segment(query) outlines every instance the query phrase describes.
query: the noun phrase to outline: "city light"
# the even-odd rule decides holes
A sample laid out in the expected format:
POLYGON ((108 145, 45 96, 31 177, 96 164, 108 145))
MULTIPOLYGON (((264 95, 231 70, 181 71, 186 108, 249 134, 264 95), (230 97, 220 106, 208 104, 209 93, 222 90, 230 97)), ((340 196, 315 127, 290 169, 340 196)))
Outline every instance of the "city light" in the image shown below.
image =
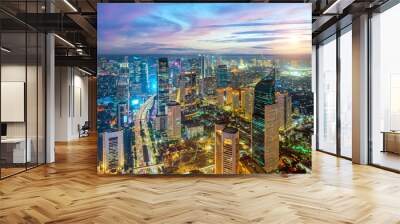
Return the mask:
POLYGON ((133 99, 132 101, 132 105, 138 105, 139 104, 139 100, 137 99, 133 99))
MULTIPOLYGON (((295 36, 289 38, 285 32, 276 31, 278 38, 264 38, 260 33, 270 32, 272 27, 269 15, 273 11, 263 4, 258 4, 255 9, 244 4, 220 4, 209 7, 205 4, 195 4, 196 10, 187 4, 171 7, 168 3, 155 8, 150 4, 142 5, 140 19, 146 21, 146 26, 130 18, 138 12, 135 4, 122 5, 126 9, 120 12, 117 4, 108 9, 106 4, 100 4, 99 9, 99 20, 116 26, 99 27, 99 44, 108 44, 99 47, 97 72, 99 153, 99 172, 114 174, 240 174, 271 173, 309 173, 311 169, 311 137, 313 133, 313 101, 310 52, 297 50, 307 48, 302 40, 295 36), (179 22, 185 20, 185 28, 177 32, 176 27, 158 20, 164 17, 179 22), (134 31, 123 33, 120 24, 128 24, 136 26, 134 31), (118 11, 121 19, 105 16, 105 14, 118 11), (224 17, 217 12, 229 9, 224 17), (196 16, 200 10, 208 10, 201 16, 196 16), (131 9, 128 17, 124 14, 127 8, 131 9)), ((310 25, 309 12, 301 7, 289 8, 281 13, 290 19, 310 25)), ((312 32, 305 31, 300 37, 312 32)), ((281 26, 277 23, 273 28, 281 26)))

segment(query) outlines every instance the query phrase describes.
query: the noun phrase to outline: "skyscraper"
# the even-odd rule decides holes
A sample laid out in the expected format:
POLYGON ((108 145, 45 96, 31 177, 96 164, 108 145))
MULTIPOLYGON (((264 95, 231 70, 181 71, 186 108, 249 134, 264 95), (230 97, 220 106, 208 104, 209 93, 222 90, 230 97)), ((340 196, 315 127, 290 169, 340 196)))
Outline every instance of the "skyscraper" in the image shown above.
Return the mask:
POLYGON ((216 74, 217 78, 217 85, 218 89, 220 87, 224 88, 228 86, 229 84, 230 79, 228 71, 227 65, 218 65, 216 74))
POLYGON ((222 144, 223 148, 222 159, 222 170, 223 174, 238 174, 239 162, 239 132, 237 128, 231 127, 226 127, 223 129, 222 138, 222 144))
POLYGON ((261 166, 265 165, 264 153, 265 149, 265 132, 268 130, 265 130, 265 105, 271 105, 275 103, 275 71, 273 70, 270 75, 265 77, 260 81, 256 85, 254 91, 254 107, 252 121, 252 155, 256 162, 261 166))
POLYGON ((102 151, 103 155, 102 160, 102 169, 104 173, 120 173, 123 171, 124 163, 124 152, 123 135, 123 131, 121 130, 122 131, 111 132, 107 132, 103 133, 103 140, 102 145, 103 149, 102 151))
POLYGON ((241 106, 244 113, 246 119, 250 120, 252 119, 254 99, 254 89, 249 87, 245 88, 242 88, 241 91, 241 106))
POLYGON ((217 106, 223 107, 224 106, 225 98, 225 89, 223 88, 218 88, 216 89, 217 97, 217 106))
POLYGON ((236 111, 239 110, 240 106, 240 92, 237 90, 233 90, 232 93, 232 110, 236 111))
POLYGON ((264 167, 267 172, 271 172, 278 168, 279 158, 279 126, 280 128, 279 121, 279 116, 283 112, 279 110, 280 108, 279 104, 275 104, 267 105, 265 107, 265 120, 264 151, 264 160, 265 162, 264 167))
POLYGON ((181 109, 180 104, 174 101, 172 101, 167 104, 167 112, 168 116, 167 119, 168 123, 167 130, 167 134, 169 139, 180 139, 181 137, 181 109))
POLYGON ((279 115, 278 113, 279 127, 282 128, 286 129, 291 123, 292 106, 291 97, 287 92, 286 92, 284 93, 276 93, 276 102, 278 105, 279 115))
POLYGON ((232 87, 228 87, 225 89, 226 101, 225 101, 227 105, 232 105, 233 97, 233 91, 232 87))
POLYGON ((169 92, 168 81, 168 59, 166 58, 159 58, 158 61, 158 72, 157 79, 158 83, 157 100, 157 107, 156 128, 159 130, 165 130, 166 126, 166 105, 169 100, 169 95, 168 97, 169 92))
POLYGON ((222 138, 223 130, 225 127, 227 123, 223 121, 216 121, 215 124, 214 133, 215 131, 215 144, 214 159, 215 164, 214 173, 217 174, 223 174, 223 165, 222 161, 223 155, 222 156, 223 151, 222 138))
POLYGON ((140 65, 140 76, 141 90, 142 94, 147 94, 148 90, 148 66, 146 62, 141 62, 140 65))

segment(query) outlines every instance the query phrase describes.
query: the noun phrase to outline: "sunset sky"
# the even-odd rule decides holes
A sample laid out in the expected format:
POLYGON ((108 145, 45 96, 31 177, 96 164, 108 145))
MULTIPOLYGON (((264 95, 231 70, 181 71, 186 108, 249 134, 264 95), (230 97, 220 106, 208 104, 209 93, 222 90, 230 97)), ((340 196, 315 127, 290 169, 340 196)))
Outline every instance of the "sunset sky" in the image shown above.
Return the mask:
POLYGON ((311 4, 235 3, 200 3, 196 4, 190 3, 181 4, 165 3, 113 3, 109 4, 98 4, 98 48, 99 54, 120 54, 124 55, 143 54, 199 54, 203 53, 222 54, 311 54, 311 4))

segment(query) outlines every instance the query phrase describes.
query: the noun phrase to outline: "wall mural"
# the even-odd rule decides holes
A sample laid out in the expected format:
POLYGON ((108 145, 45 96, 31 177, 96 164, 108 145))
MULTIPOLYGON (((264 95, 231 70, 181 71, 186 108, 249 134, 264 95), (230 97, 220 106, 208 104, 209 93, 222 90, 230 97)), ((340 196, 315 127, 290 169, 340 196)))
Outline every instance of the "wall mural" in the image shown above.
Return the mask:
POLYGON ((311 70, 311 4, 231 3, 174 4, 170 3, 123 4, 106 3, 98 5, 98 72, 97 76, 98 94, 97 104, 98 146, 98 174, 225 174, 286 173, 311 173, 311 139, 313 131, 313 100, 311 70))

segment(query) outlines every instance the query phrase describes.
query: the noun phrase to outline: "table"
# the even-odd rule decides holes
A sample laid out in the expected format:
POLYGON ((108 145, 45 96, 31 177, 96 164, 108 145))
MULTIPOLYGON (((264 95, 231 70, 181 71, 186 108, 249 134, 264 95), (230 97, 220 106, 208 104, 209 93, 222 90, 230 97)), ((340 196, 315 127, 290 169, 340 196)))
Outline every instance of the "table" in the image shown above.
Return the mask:
POLYGON ((5 139, 1 139, 1 157, 8 163, 20 164, 21 163, 31 162, 31 143, 32 145, 31 139, 19 138, 7 138, 5 139), (25 152, 25 148, 26 142, 28 143, 25 152))

